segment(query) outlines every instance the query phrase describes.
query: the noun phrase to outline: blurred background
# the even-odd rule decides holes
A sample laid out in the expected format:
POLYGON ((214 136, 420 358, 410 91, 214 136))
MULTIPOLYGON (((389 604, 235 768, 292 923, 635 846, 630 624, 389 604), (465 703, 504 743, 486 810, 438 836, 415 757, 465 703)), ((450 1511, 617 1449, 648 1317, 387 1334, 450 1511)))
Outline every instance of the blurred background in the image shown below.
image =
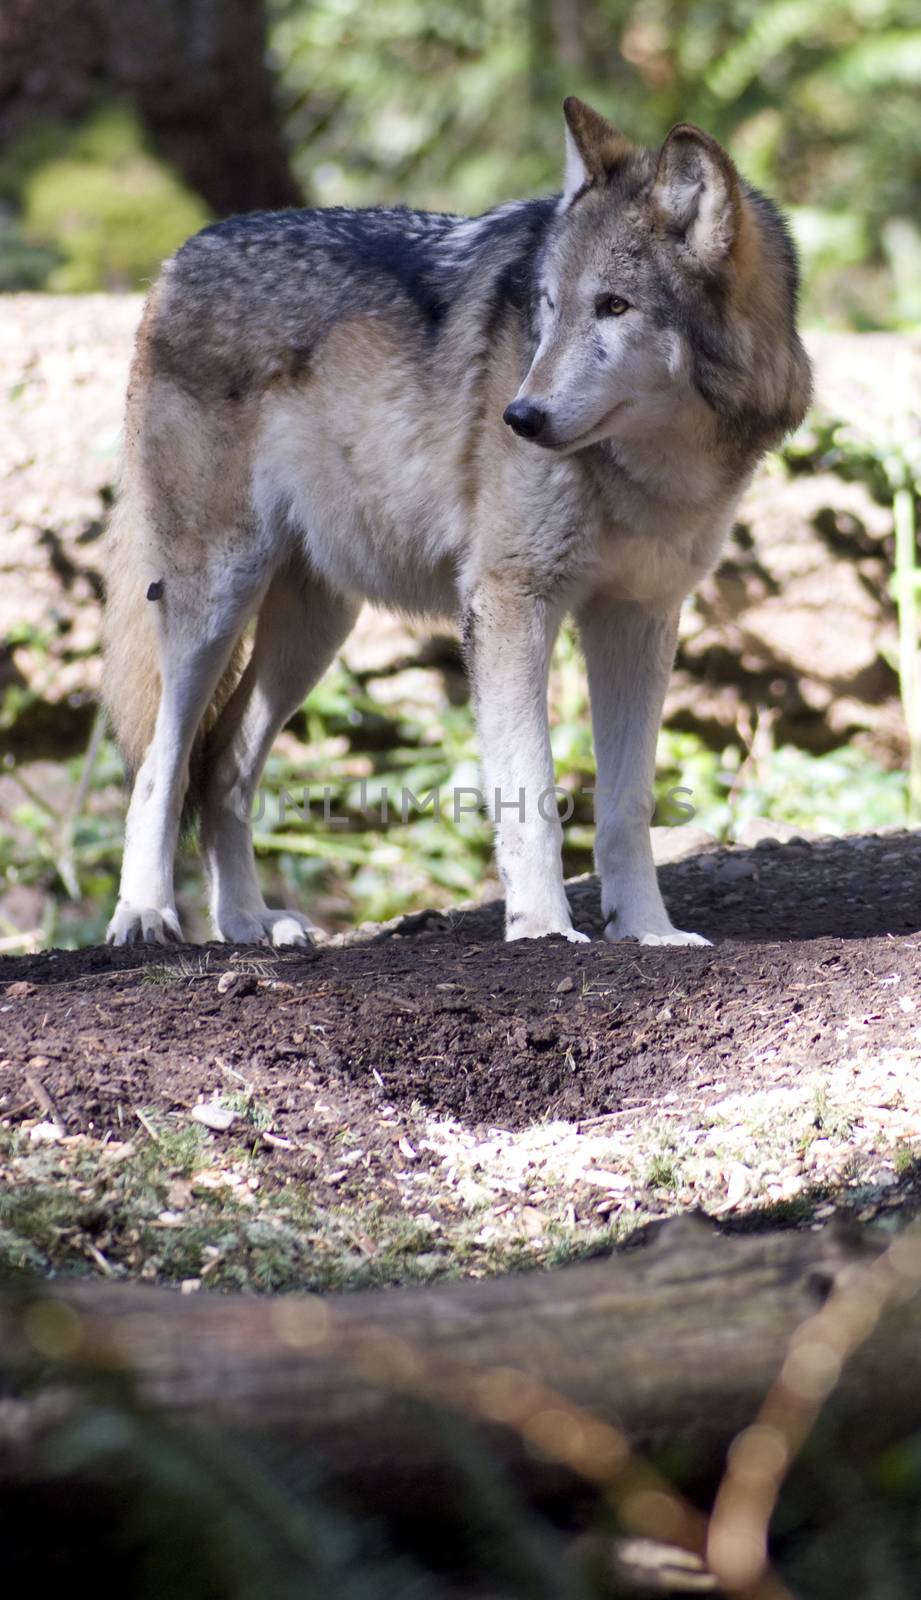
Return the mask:
MULTIPOLYGON (((659 810, 664 852, 692 838, 668 793, 680 785, 695 828, 746 842, 766 832, 837 833, 915 822, 921 797, 916 542, 921 285, 921 0, 375 0, 0 0, 0 709, 0 952, 100 938, 113 902, 125 802, 118 758, 95 711, 101 536, 116 480, 124 384, 143 291, 168 253, 209 218, 255 207, 392 202, 468 212, 557 186, 561 165, 561 98, 573 91, 593 102, 637 140, 656 144, 676 119, 696 120, 727 144, 745 175, 785 204, 804 264, 803 316, 818 369, 817 406, 804 428, 763 470, 744 505, 724 565, 688 606, 660 747, 659 810)), ((489 867, 489 831, 480 817, 380 818, 380 786, 417 792, 476 783, 476 746, 456 642, 368 614, 344 656, 282 736, 270 764, 257 840, 272 893, 293 904, 307 900, 331 929, 476 894, 489 867), (316 798, 311 817, 302 816, 305 784, 316 798)), ((590 869, 592 756, 583 675, 575 640, 563 637, 552 689, 558 780, 577 796, 566 844, 568 871, 590 869)), ((190 933, 206 931, 190 857, 181 864, 180 900, 190 933)))

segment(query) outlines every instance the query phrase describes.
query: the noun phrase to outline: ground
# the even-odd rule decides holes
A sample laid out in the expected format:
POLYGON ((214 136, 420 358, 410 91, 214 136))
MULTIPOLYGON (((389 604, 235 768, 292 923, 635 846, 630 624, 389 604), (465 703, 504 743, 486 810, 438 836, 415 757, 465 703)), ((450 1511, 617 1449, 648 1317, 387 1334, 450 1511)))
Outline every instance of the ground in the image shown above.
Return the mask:
MULTIPOLYGON (((500 904, 416 916, 300 954, 218 946, 57 952, 0 960, 0 1252, 18 1264, 218 1287, 319 1287, 415 1280, 553 1261, 619 1241, 654 1217, 699 1206, 729 1225, 815 1224, 839 1208, 864 1219, 910 1213, 921 1183, 921 841, 915 833, 713 850, 660 870, 673 919, 708 935, 712 948, 660 949, 551 941, 503 945, 500 904)), ((586 878, 569 886, 577 926, 599 933, 598 883, 586 878)))

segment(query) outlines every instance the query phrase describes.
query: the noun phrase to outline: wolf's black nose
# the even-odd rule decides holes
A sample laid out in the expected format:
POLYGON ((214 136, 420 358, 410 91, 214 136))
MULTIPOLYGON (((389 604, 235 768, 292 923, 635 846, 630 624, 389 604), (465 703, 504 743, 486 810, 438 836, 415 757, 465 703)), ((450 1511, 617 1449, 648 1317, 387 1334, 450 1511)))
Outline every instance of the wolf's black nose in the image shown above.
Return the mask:
POLYGON ((512 428, 515 433, 524 438, 533 440, 539 436, 546 422, 546 413, 537 406, 526 400, 518 399, 510 403, 503 414, 503 421, 512 428))

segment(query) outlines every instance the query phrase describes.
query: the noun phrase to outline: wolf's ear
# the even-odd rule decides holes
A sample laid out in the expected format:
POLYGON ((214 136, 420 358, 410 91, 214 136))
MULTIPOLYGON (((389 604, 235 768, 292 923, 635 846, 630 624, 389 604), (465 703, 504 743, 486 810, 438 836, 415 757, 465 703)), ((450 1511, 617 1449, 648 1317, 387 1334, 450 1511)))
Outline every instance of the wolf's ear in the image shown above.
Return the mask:
POLYGON ((704 265, 716 268, 725 258, 733 246, 739 226, 742 201, 738 176, 732 162, 714 138, 690 124, 677 124, 669 133, 660 151, 653 189, 653 199, 671 232, 682 236, 687 246, 704 265))
POLYGON ((603 181, 609 171, 623 160, 632 147, 629 141, 599 113, 575 97, 569 97, 564 101, 563 108, 566 125, 566 159, 564 185, 564 204, 568 205, 579 191, 596 182, 603 181))

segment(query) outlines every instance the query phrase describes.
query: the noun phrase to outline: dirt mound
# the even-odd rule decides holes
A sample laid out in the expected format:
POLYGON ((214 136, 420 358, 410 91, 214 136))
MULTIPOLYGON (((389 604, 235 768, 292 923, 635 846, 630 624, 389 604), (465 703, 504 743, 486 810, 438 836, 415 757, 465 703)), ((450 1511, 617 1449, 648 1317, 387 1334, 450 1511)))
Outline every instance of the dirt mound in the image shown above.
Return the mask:
MULTIPOLYGON (((524 1127, 552 1117, 583 1121, 667 1096, 685 1084, 741 1085, 770 1058, 792 1073, 839 1059, 847 1029, 883 1048, 904 1046, 917 1033, 916 1007, 921 997, 921 902, 921 852, 916 834, 717 852, 663 869, 661 881, 674 916, 713 938, 712 949, 644 949, 632 944, 573 946, 560 939, 506 946, 501 941, 501 905, 411 918, 346 946, 281 956, 214 946, 199 949, 56 952, 0 962, 2 1024, 5 1107, 30 1104, 29 1073, 36 1073, 67 1119, 94 1133, 122 1133, 126 1111, 151 1104, 170 1111, 193 1107, 223 1073, 260 1087, 276 1134, 295 1141, 309 1133, 324 1093, 335 1095, 353 1120, 384 1105, 423 1108, 474 1126, 524 1127), (239 977, 221 994, 218 975, 230 969, 239 977)), ((597 883, 586 879, 571 886, 576 922, 598 931, 597 883)))

